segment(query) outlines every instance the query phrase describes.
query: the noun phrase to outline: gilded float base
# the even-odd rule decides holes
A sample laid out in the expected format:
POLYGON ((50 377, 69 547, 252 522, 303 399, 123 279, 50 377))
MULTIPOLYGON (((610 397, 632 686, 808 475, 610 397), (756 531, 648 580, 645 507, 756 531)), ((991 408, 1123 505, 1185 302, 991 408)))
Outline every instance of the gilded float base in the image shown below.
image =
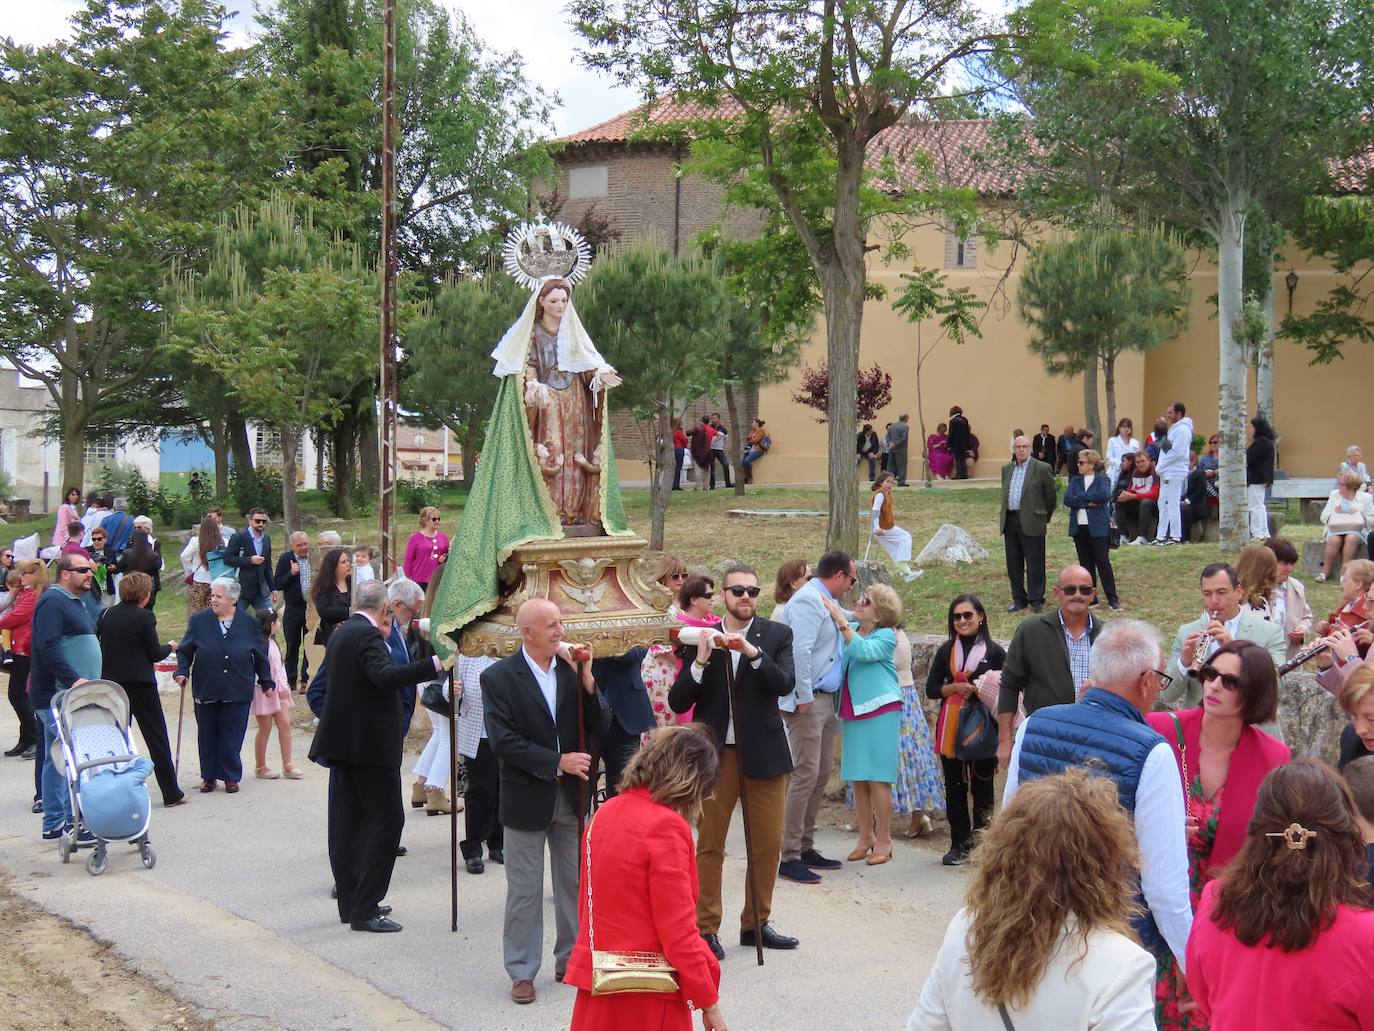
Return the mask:
POLYGON ((519 649, 521 642, 515 614, 526 599, 541 598, 552 601, 561 611, 566 642, 591 645, 595 657, 619 656, 634 647, 668 642, 670 629, 680 624, 666 613, 673 594, 652 579, 650 567, 643 557, 648 544, 635 536, 597 536, 531 542, 516 548, 501 570, 502 602, 495 610, 469 624, 462 634, 460 650, 463 655, 509 656, 519 649))

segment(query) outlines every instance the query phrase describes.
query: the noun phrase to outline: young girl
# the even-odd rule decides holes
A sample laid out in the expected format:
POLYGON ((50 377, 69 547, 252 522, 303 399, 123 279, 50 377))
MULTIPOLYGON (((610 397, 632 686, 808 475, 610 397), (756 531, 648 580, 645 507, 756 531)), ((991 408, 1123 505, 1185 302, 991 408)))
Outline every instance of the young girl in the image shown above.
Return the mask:
POLYGON ((269 664, 273 674, 274 690, 267 692, 255 690, 250 710, 257 722, 257 731, 254 742, 257 779, 278 779, 279 775, 266 765, 266 752, 272 724, 276 722, 283 766, 283 775, 289 779, 300 779, 304 775, 292 766, 292 737, 289 710, 294 704, 282 657, 275 638, 277 614, 269 609, 256 613, 263 636, 267 643, 269 664))
POLYGON ((921 576, 923 571, 912 569, 910 565, 912 554, 912 538, 910 533, 895 524, 891 497, 895 479, 893 473, 885 472, 879 475, 872 485, 873 494, 871 531, 872 539, 876 540, 890 556, 906 582, 910 582, 921 576))

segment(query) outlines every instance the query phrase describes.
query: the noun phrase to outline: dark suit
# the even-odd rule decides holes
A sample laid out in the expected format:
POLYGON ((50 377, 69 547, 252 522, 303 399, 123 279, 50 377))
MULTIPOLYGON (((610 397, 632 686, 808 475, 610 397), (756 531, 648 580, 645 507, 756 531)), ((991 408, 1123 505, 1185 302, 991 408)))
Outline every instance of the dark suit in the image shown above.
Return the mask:
POLYGON ((648 649, 637 647, 620 656, 595 659, 592 665, 593 678, 609 703, 613 716, 602 746, 602 760, 606 774, 606 797, 613 797, 625 766, 638 748, 642 734, 656 726, 656 720, 642 679, 641 665, 648 649))
POLYGON ((746 660, 741 652, 735 676, 734 743, 727 743, 731 709, 726 663, 732 661, 735 653, 714 649, 699 682, 694 675, 695 654, 690 648, 668 697, 671 709, 680 713, 695 705, 694 719, 709 726, 721 751, 720 776, 712 796, 705 801, 698 825, 697 851, 699 886, 697 921, 701 933, 718 933, 722 914, 721 882, 725 840, 740 788, 741 767, 748 780, 748 812, 754 867, 753 883, 746 876, 745 899, 740 921, 742 929, 753 929, 751 886, 756 881, 760 921, 769 920, 771 900, 782 849, 787 780, 793 764, 777 700, 793 691, 794 676, 791 627, 755 616, 746 630, 746 639, 760 651, 756 660, 746 660))
POLYGON ((219 619, 210 608, 191 616, 185 635, 177 648, 178 666, 176 675, 190 678, 196 718, 202 780, 236 783, 242 779, 241 751, 254 690, 264 685, 275 689, 259 622, 242 610, 236 610, 227 634, 222 632, 219 619))
MULTIPOLYGON (((555 658, 556 687, 554 717, 523 650, 482 670, 480 681, 488 742, 499 763, 499 816, 503 826, 507 892, 504 929, 504 964, 512 981, 532 980, 539 970, 543 932, 543 866, 546 843, 550 856, 557 932, 554 950, 556 973, 564 970, 577 933, 579 777, 559 774, 560 754, 578 751, 578 677, 570 665, 555 658)), ((612 716, 601 693, 587 697, 583 691, 583 728, 588 736, 586 751, 596 754, 594 739, 604 737, 612 716)))
POLYGON ((1049 465, 1053 469, 1056 464, 1056 437, 1051 434, 1036 434, 1032 440, 1032 457, 1049 465))
POLYGON ((286 643, 284 659, 288 682, 293 689, 299 684, 309 683, 309 660, 302 646, 304 642, 307 618, 307 600, 302 592, 299 573, 291 572, 292 562, 309 566, 309 558, 300 559, 289 549, 279 557, 273 579, 273 588, 281 593, 283 604, 282 624, 286 643))
POLYGON ((972 444, 971 426, 967 418, 961 414, 950 417, 948 431, 949 446, 954 462, 954 479, 968 479, 967 463, 972 444))
POLYGON ((402 746, 400 689, 437 675, 432 658, 397 666, 379 630, 366 615, 357 614, 341 625, 332 636, 323 663, 329 684, 319 725, 308 757, 330 769, 328 828, 328 850, 337 889, 339 917, 357 926, 374 917, 389 887, 404 819, 400 786, 402 746))
POLYGON ((131 715, 137 723, 166 805, 174 804, 184 794, 179 788, 165 720, 157 688, 153 664, 167 658, 173 647, 159 641, 155 617, 151 609, 127 603, 121 603, 105 611, 97 622, 96 631, 100 642, 103 662, 102 677, 122 685, 129 699, 131 715))
POLYGON ((1018 509, 1010 509, 1010 487, 1015 461, 1002 466, 1001 515, 1000 524, 1004 538, 1006 564, 1014 605, 1043 605, 1045 597, 1045 538, 1047 526, 1057 504, 1057 493, 1053 472, 1049 466, 1031 457, 1027 460, 1018 509))
POLYGON ((263 533, 262 563, 254 565, 252 560, 256 553, 251 528, 246 528, 233 534, 223 552, 222 558, 225 564, 236 570, 241 592, 238 606, 245 610, 252 606, 255 610, 270 607, 272 594, 272 562, 270 537, 263 533))

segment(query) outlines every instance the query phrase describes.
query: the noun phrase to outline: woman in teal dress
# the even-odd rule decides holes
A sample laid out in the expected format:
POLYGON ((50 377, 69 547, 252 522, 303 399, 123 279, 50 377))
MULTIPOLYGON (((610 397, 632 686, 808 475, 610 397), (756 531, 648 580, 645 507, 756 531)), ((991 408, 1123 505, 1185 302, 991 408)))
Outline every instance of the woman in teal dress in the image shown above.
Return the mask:
POLYGON ((838 606, 827 597, 826 604, 845 641, 845 678, 840 700, 841 738, 841 778, 853 784, 859 841, 849 860, 865 859, 868 865, 881 865, 891 858, 892 785, 898 780, 902 698, 894 662, 896 643, 895 627, 901 622, 901 603, 894 589, 875 583, 859 599, 854 612, 856 622, 851 624, 838 606))

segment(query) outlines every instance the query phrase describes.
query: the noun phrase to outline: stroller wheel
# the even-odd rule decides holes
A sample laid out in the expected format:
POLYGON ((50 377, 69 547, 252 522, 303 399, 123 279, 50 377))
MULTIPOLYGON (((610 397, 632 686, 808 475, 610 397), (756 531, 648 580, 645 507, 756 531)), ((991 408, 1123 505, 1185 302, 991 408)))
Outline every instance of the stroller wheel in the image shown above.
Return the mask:
POLYGON ((69 863, 72 851, 72 841, 71 836, 65 832, 58 838, 58 846, 59 856, 62 863, 69 863))
POLYGON ((150 843, 144 842, 140 848, 141 861, 146 869, 152 869, 156 863, 156 855, 150 843))
POLYGON ((98 876, 102 874, 106 871, 108 864, 108 858, 107 854, 103 848, 98 848, 88 858, 86 865, 88 872, 93 876, 98 876))

